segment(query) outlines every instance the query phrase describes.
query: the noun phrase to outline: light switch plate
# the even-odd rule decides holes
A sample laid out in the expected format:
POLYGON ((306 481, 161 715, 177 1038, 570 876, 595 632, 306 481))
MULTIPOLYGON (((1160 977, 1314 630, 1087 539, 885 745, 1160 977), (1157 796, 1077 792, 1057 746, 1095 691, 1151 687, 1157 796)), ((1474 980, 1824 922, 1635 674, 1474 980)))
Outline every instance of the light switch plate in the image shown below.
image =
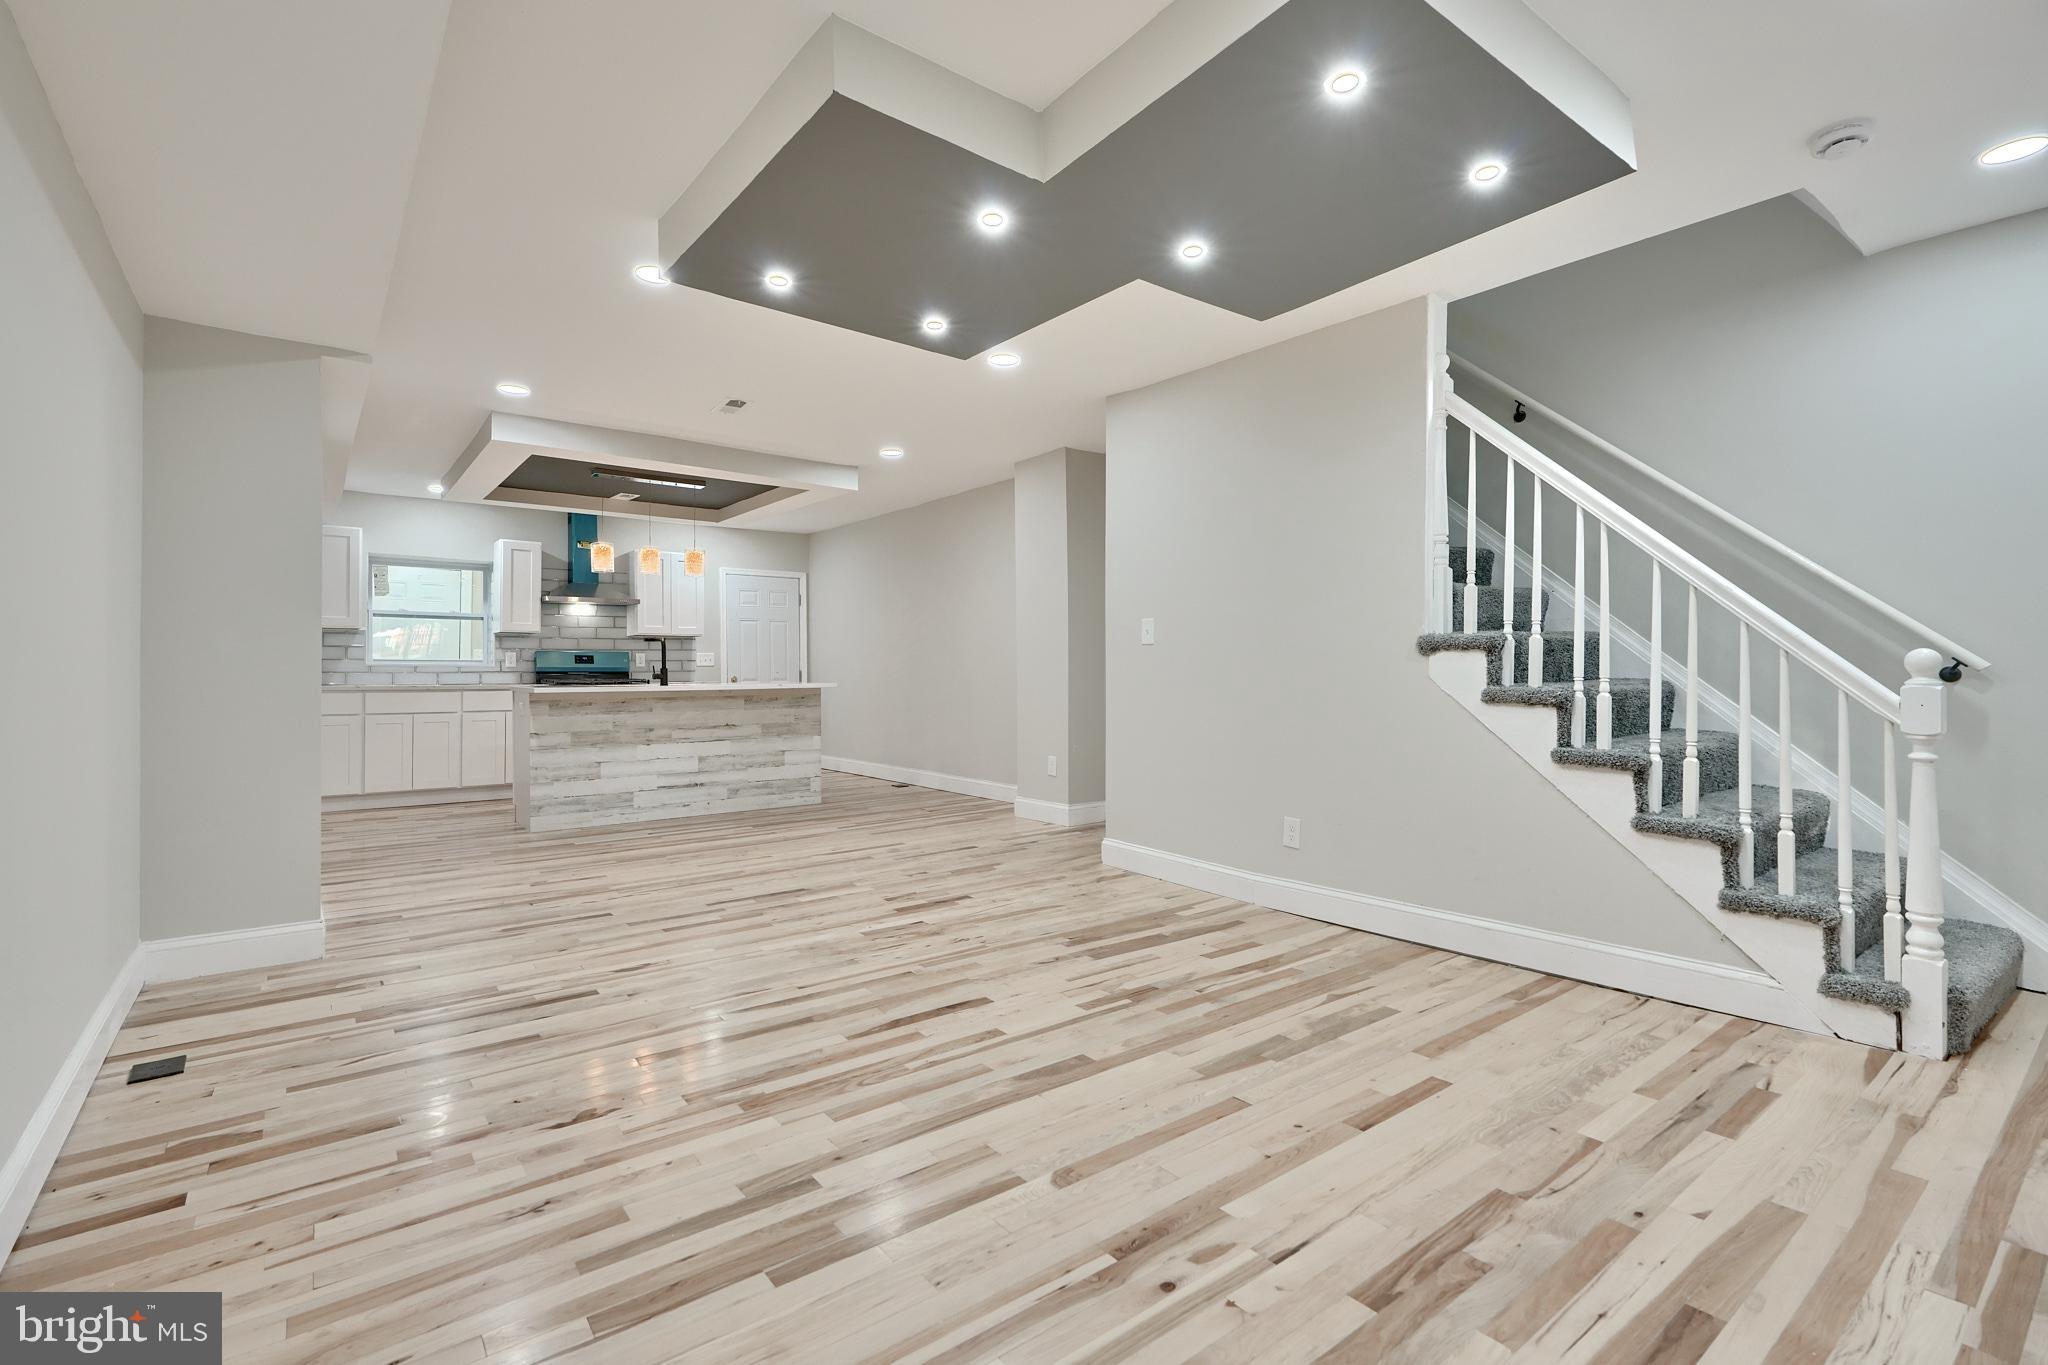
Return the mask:
POLYGON ((1141 618, 1140 629, 1140 644, 1149 646, 1154 644, 1156 635, 1154 618, 1141 618))
POLYGON ((1057 756, 1048 754, 1046 758, 1046 775, 1056 777, 1058 774, 1058 760, 1057 756))
POLYGON ((716 652, 698 651, 695 655, 695 667, 715 667, 717 660, 716 652))

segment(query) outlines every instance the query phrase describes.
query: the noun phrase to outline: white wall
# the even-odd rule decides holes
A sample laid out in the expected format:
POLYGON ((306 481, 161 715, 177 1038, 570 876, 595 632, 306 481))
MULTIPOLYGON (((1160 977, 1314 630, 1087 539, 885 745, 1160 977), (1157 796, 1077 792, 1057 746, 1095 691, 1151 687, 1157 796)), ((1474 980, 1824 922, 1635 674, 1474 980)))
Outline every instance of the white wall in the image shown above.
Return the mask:
POLYGON ((1110 400, 1108 426, 1106 638, 1109 838, 1174 856, 1639 949, 1739 966, 1748 960, 1431 682, 1415 644, 1422 571, 1419 550, 1427 405, 1427 305, 1420 299, 1110 400), (1282 818, 1302 819, 1302 848, 1281 847, 1282 818), (1156 645, 1138 644, 1142 617, 1156 620, 1156 645))
MULTIPOLYGON (((9 777, 0 787, 0 1035, 0 1163, 7 1163, 38 1104, 138 944, 140 816, 138 637, 143 439, 142 320, 6 7, 0 4, 0 306, 0 458, 8 491, 0 500, 0 541, 11 573, 61 589, 61 603, 20 605, 0 682, 0 736, 9 777)), ((0 1226, 0 1258, 14 1229, 0 1226)))
POLYGON ((1007 481, 810 537, 812 678, 837 684, 823 694, 824 751, 828 756, 1010 786, 1016 782, 1016 706, 1013 484, 1007 481))
POLYGON ((318 704, 320 649, 312 614, 319 592, 318 538, 322 490, 320 352, 307 346, 151 318, 146 328, 145 413, 148 458, 144 479, 142 655, 151 663, 142 703, 144 936, 152 940, 316 921, 320 918, 318 704))
MULTIPOLYGON (((1449 313, 1452 349, 1849 579, 1991 658, 1996 670, 1950 688, 1952 732, 1942 746, 1943 846, 2034 915, 2048 913, 2048 866, 2035 852, 2043 767, 2048 764, 2048 714, 2037 704, 2048 669, 2048 636, 2026 627, 2039 571, 2038 520, 2048 501, 2048 440, 2041 435, 2042 367, 2048 344, 2048 212, 2039 212, 1863 257, 1795 199, 1776 199, 1453 304, 1449 313)), ((1659 525, 1893 689, 1904 679, 1902 655, 1919 642, 1601 456, 1586 456, 1535 418, 1518 431, 1659 525)), ((1796 744, 1826 762, 1834 754, 1833 698, 1811 674, 1796 676, 1796 744)), ((1708 682, 1734 696, 1733 625, 1712 610, 1703 617, 1702 653, 1708 682)), ((1646 624, 1646 576, 1617 555, 1616 612, 1639 630, 1646 624)), ((1874 795, 1881 770, 1874 725, 1858 728, 1858 787, 1874 795)), ((1759 651, 1754 686, 1775 713, 1775 660, 1759 651)), ((1458 391, 1498 415, 1512 403, 1473 382, 1458 391)), ((1482 486, 1482 516, 1497 522, 1501 491, 1482 486)), ((1666 600, 1667 640, 1684 607, 1675 593, 1666 600)))
POLYGON ((1067 806, 1101 802, 1103 794, 1103 456, 1063 448, 1020 463, 1015 468, 1014 544, 1016 597, 1017 795, 1024 800, 1067 806), (1046 772, 1048 758, 1056 760, 1057 773, 1046 772))

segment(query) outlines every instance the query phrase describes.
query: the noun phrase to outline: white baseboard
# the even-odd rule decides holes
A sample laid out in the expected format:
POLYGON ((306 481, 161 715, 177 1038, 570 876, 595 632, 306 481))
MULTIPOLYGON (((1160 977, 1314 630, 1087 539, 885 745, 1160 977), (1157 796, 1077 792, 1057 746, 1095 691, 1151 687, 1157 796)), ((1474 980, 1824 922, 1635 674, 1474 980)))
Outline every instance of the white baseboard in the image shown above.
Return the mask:
POLYGON ((509 784, 483 787, 328 796, 322 798, 322 811, 340 811, 395 808, 444 804, 510 800, 513 796, 513 788, 509 784))
POLYGON ((243 930, 146 941, 142 945, 143 979, 150 983, 175 981, 213 974, 316 960, 324 956, 324 923, 318 920, 243 930))
POLYGON ((1016 785, 841 757, 823 756, 819 762, 825 770, 842 772, 1009 803, 1016 801, 1016 785))
POLYGON ((0 1266, 4 1266, 100 1068, 143 981, 144 950, 138 944, 116 976, 33 1113, 0 1172, 0 1266))
POLYGON ((1058 826, 1073 827, 1099 825, 1106 822, 1106 803, 1102 801, 1070 804, 1018 797, 1014 803, 1015 814, 1020 818, 1058 826))
POLYGON ((1762 971, 1683 958, 1405 903, 1380 897, 1253 872, 1112 839, 1102 841, 1105 865, 1280 911, 1476 957, 1742 1017, 1804 1027, 1780 983, 1762 971))
MULTIPOLYGON (((2019 934, 2024 944, 2021 984, 2027 990, 2048 991, 2048 926, 1976 871, 1944 853, 1942 861, 1946 912, 1955 917, 2001 925, 2019 934)), ((1613 677, 1647 678, 1649 672, 1650 642, 1639 632, 1618 618, 1611 623, 1610 667, 1613 677)), ((1881 801, 1859 788, 1852 790, 1851 811, 1855 847, 1874 850, 1883 847, 1883 809, 1881 801)), ((1791 750, 1795 786, 1833 796, 1837 785, 1833 767, 1795 744, 1791 750)), ((1739 727, 1739 703, 1703 680, 1698 691, 1703 727, 1734 732, 1739 727)), ((1756 770, 1769 783, 1775 780, 1778 733, 1759 715, 1752 714, 1752 739, 1756 770)), ((1572 582, 1546 563, 1544 575, 1546 589, 1560 602, 1570 602, 1574 589, 1572 582)), ((1667 652, 1662 665, 1664 679, 1679 689, 1683 706, 1684 662, 1667 652)), ((1500 552, 1505 544, 1498 528, 1482 519, 1479 523, 1478 545, 1500 552)), ((1516 581, 1526 585, 1533 571, 1532 555, 1516 547, 1516 581)), ((1461 532, 1467 526, 1463 508, 1451 503, 1448 518, 1461 532)), ((1590 629, 1599 616, 1600 602, 1588 595, 1587 614, 1590 629)), ((1900 849, 1909 844, 1910 821, 1899 820, 1900 849)), ((1453 628, 1463 607, 1458 585, 1454 585, 1453 628)))

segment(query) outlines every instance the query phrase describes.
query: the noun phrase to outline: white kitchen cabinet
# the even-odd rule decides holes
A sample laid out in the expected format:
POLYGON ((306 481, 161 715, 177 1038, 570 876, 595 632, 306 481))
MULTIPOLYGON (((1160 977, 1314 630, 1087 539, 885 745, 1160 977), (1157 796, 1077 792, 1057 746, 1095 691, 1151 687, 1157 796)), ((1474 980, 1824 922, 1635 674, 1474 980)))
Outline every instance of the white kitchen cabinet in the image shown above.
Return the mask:
POLYGON ((629 578, 633 594, 640 603, 627 609, 626 632, 629 636, 696 636, 704 633, 704 576, 690 576, 685 569, 685 556, 680 552, 662 552, 660 575, 642 574, 635 556, 630 563, 629 578))
POLYGON ((461 785, 467 787, 497 786, 509 782, 508 741, 510 713, 506 711, 465 711, 461 717, 461 785))
POLYGON ((354 795, 362 792, 364 776, 364 718, 361 714, 322 715, 320 735, 321 773, 321 794, 325 796, 354 795))
POLYGON ((409 791, 414 788, 414 716, 410 714, 371 713, 363 716, 363 791, 367 793, 409 791))
POLYGON ((321 582, 321 629, 326 630, 364 630, 367 626, 365 596, 367 575, 363 549, 363 532, 360 527, 322 526, 320 547, 321 582))
POLYGON ((540 542, 501 539, 494 542, 491 589, 493 628, 494 633, 537 634, 542 628, 541 603, 542 549, 540 542))
POLYGON ((419 714, 413 715, 411 785, 414 790, 431 790, 462 786, 463 727, 461 714, 454 712, 419 714))

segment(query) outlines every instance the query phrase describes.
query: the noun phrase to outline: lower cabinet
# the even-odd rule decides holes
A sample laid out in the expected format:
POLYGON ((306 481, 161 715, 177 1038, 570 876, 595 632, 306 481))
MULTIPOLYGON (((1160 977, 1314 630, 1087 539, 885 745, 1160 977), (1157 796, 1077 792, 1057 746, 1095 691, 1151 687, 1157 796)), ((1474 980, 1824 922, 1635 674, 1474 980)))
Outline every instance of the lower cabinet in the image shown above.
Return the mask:
POLYGON ((362 793, 364 756, 363 719, 361 715, 322 715, 320 737, 321 771, 321 792, 323 796, 353 795, 362 793))
POLYGON ((410 714, 372 714, 364 716, 364 791, 368 793, 414 790, 414 717, 410 714))
POLYGON ((500 787, 511 781, 512 692, 499 690, 445 691, 424 689, 365 693, 323 693, 321 725, 322 795, 335 796, 500 787))
POLYGON ((461 785, 467 787, 497 786, 510 782, 508 737, 510 712, 467 711, 462 715, 461 754, 461 785))

